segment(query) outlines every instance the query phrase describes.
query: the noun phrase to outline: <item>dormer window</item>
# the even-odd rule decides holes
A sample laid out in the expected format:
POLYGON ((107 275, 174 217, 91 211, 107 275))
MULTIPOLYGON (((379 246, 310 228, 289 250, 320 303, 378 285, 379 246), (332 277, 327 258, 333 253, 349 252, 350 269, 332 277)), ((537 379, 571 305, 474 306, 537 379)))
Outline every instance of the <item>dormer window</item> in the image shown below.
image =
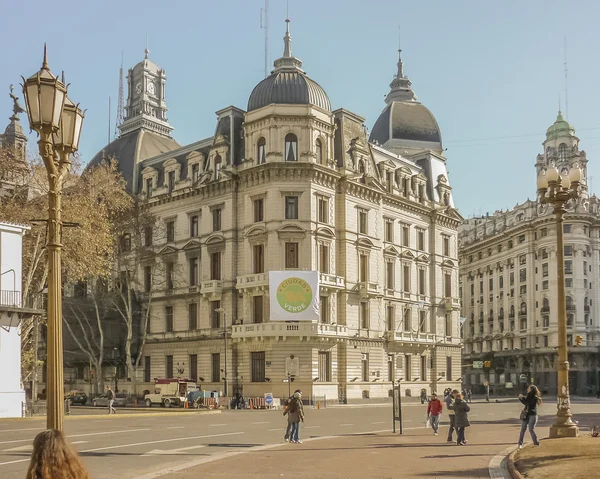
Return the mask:
POLYGON ((324 165, 323 148, 322 143, 320 139, 317 139, 315 145, 316 159, 318 164, 324 165))
POLYGON ((258 140, 257 145, 257 160, 258 164, 262 164, 266 163, 266 140, 262 137, 258 140))
POLYGON ((168 174, 168 192, 171 193, 174 191, 175 187, 175 171, 169 171, 168 174))
POLYGON ((146 178, 145 183, 145 191, 146 199, 150 199, 152 196, 153 183, 153 179, 151 178, 146 178))
POLYGON ((194 163, 191 168, 191 172, 192 184, 196 184, 199 178, 199 163, 194 163))
POLYGON ((297 136, 291 133, 285 136, 285 161, 298 161, 298 154, 297 150, 298 146, 297 136))
POLYGON ((361 176, 360 181, 361 183, 365 183, 366 181, 366 171, 365 164, 363 160, 360 160, 358 163, 358 171, 361 176))
POLYGON ((214 179, 218 181, 221 177, 222 162, 222 158, 220 155, 216 155, 214 159, 215 174, 214 179))

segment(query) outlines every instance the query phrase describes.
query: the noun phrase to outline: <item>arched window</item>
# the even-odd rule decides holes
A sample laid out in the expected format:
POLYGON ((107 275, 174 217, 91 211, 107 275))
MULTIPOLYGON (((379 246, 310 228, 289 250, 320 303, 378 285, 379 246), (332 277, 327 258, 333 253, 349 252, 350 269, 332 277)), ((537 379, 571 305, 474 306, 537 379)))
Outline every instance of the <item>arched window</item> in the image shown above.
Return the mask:
POLYGON ((566 144, 565 143, 561 143, 558 148, 558 153, 559 159, 566 159, 567 157, 567 152, 568 148, 566 144))
POLYGON ((262 137, 258 140, 257 145, 257 162, 258 164, 262 164, 266 163, 266 140, 262 137))
POLYGON ((285 161, 298 161, 298 141, 296 135, 291 133, 285 136, 285 161))
POLYGON ((520 314, 526 314, 527 312, 527 304, 524 302, 522 302, 520 306, 520 314))
POLYGON ((483 322, 484 316, 483 310, 482 312, 481 310, 479 317, 479 321, 482 322, 483 322))
POLYGON ((510 310, 510 317, 514 317, 515 313, 515 309, 514 305, 511 305, 510 310))
POLYGON ((489 312, 489 316, 488 320, 491 321, 493 320, 494 313, 492 308, 489 312))
POLYGON ((574 309, 574 304, 573 299, 571 296, 567 296, 566 299, 566 309, 569 310, 574 309))
POLYGON ((504 319, 504 309, 502 308, 500 308, 499 313, 499 319, 504 319))
POLYGON ((320 139, 317 139, 315 144, 315 148, 316 156, 317 163, 322 165, 324 164, 323 147, 322 143, 320 139))
POLYGON ((220 179, 221 173, 222 163, 222 159, 220 155, 217 155, 214 159, 215 173, 215 177, 214 175, 215 180, 216 180, 220 179))

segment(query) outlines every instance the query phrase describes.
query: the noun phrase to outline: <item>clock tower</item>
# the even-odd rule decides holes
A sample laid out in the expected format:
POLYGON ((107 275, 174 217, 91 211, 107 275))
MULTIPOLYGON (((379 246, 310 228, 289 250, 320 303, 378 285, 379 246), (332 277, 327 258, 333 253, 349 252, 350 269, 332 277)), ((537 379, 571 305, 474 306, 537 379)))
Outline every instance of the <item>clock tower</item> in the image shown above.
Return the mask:
POLYGON ((127 77, 128 91, 128 96, 125 108, 125 120, 119 128, 122 136, 135 130, 144 129, 169 138, 173 128, 169 125, 166 114, 167 110, 165 98, 166 72, 149 59, 149 50, 145 49, 145 59, 129 70, 127 77))

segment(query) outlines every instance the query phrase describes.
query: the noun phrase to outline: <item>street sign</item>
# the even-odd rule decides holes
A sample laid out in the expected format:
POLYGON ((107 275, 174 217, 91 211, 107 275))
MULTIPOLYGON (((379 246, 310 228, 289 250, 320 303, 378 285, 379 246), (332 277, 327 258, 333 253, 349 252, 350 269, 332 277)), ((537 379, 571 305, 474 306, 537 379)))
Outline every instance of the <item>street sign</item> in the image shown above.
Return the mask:
POLYGON ((527 382, 527 375, 525 374, 520 374, 519 377, 520 382, 525 383, 527 382))
POLYGON ((273 402, 273 394, 271 393, 265 393, 264 396, 266 405, 268 406, 272 406, 273 402))
POLYGON ((505 384, 505 388, 508 389, 512 389, 513 387, 513 383, 511 382, 506 382, 505 384))
POLYGON ((473 369, 482 369, 483 367, 483 361, 473 361, 473 369))

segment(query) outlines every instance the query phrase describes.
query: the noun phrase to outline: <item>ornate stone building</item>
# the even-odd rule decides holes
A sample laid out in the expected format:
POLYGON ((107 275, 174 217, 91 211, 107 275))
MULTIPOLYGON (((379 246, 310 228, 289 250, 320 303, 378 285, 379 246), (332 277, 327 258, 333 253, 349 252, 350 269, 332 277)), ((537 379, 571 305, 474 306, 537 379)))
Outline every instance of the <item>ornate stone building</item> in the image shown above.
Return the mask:
POLYGON ((416 98, 400 62, 383 111, 369 137, 362 117, 343 109, 332 110, 326 91, 302 71, 302 62, 293 56, 288 22, 283 56, 275 61, 273 72, 256 86, 249 97, 246 111, 230 106, 218 111, 215 135, 182 147, 173 140, 165 113, 165 73, 147 58, 130 71, 127 116, 119 137, 95 157, 93 165, 108 156, 116 157, 133 193, 145 197, 166 233, 164 239, 150 230, 145 235, 150 253, 138 266, 148 279, 145 288, 151 289, 151 272, 158 263, 164 268, 164 287, 153 297, 140 380, 147 389, 155 377, 186 377, 197 379, 205 389, 222 391, 225 372, 231 389, 252 397, 269 391, 282 398, 289 392, 284 380, 291 374, 305 394, 326 395, 328 399, 349 400, 388 397, 392 380, 401 380, 406 395, 417 395, 422 387, 432 391, 457 386, 461 375, 459 324, 457 229, 462 219, 454 207, 438 125, 431 113, 416 98), (317 322, 289 322, 270 320, 268 272, 279 270, 318 270, 321 319, 317 322))
MULTIPOLYGON (((465 383, 476 386, 487 380, 499 392, 504 391, 506 383, 513 383, 515 389, 523 388, 523 381, 534 381, 541 389, 552 394, 556 394, 556 368, 558 339, 557 282, 556 241, 556 223, 551 207, 529 200, 508 211, 499 211, 493 214, 466 220, 459 232, 460 277, 464 323, 462 327, 464 341, 465 383), (489 368, 475 369, 471 366, 478 361, 490 361, 489 368)), ((587 185, 587 159, 573 128, 559 113, 556 122, 548 128, 542 154, 538 155, 535 166, 538 174, 546 166, 553 163, 564 176, 572 165, 578 164, 584 172, 580 198, 568 205, 564 226, 565 240, 564 248, 567 297, 567 319, 570 371, 570 386, 574 394, 588 394, 599 387, 598 375, 600 334, 599 312, 600 250, 600 200, 595 196, 589 197, 587 185)))

